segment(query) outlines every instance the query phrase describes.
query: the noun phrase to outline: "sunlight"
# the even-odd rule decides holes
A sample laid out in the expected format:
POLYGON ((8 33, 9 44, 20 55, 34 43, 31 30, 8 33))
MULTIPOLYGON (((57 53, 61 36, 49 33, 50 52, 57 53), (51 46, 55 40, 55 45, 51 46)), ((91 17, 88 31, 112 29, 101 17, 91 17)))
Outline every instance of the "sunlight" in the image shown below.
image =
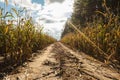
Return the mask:
POLYGON ((120 0, 0 0, 0 80, 120 80, 120 0))
MULTIPOLYGON (((52 26, 48 26, 52 24, 54 28, 54 30, 50 29, 50 30, 53 37, 60 39, 60 35, 57 35, 58 34, 54 35, 54 34, 52 34, 53 31, 56 32, 56 30, 60 29, 58 33, 59 34, 61 34, 61 28, 62 30, 64 26, 67 19, 68 17, 69 19, 73 11, 73 4, 74 0, 43 0, 45 1, 41 0, 43 1, 39 0, 41 1, 35 0, 9 0, 9 4, 8 7, 13 7, 13 6, 17 8, 22 7, 20 8, 24 8, 24 6, 27 10, 26 9, 27 13, 22 13, 24 14, 23 17, 26 14, 33 17, 34 20, 37 24, 42 25, 45 27, 44 29, 46 32, 46 27, 51 28, 51 27, 52 26), (55 37, 56 35, 58 36, 59 37, 55 37)), ((4 2, 4 0, 1 0, 1 2, 4 2)))

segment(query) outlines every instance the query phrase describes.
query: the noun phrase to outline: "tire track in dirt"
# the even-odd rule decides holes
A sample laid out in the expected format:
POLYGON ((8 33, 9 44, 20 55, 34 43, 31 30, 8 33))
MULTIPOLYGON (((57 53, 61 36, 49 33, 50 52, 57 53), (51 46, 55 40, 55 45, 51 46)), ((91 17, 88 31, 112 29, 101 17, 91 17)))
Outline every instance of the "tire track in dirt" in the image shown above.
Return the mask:
POLYGON ((62 80, 60 78, 55 76, 55 71, 52 70, 51 67, 56 64, 57 64, 53 57, 51 57, 55 54, 53 53, 51 53, 51 52, 53 48, 54 44, 51 45, 47 47, 47 48, 42 51, 40 52, 42 53, 36 53, 39 54, 35 57, 34 58, 31 62, 28 62, 23 68, 22 66, 17 69, 18 70, 16 71, 20 73, 16 73, 14 75, 14 72, 4 78, 3 80, 60 80, 58 79, 62 80))
POLYGON ((17 70, 20 72, 18 73, 9 75, 4 78, 4 80, 38 80, 120 80, 120 74, 113 69, 112 69, 108 66, 103 66, 102 67, 103 63, 96 60, 88 56, 83 53, 80 53, 72 50, 63 45, 62 43, 58 42, 49 46, 44 50, 43 50, 41 54, 37 55, 32 61, 33 62, 27 62, 29 63, 25 66, 27 67, 19 67, 17 70))
POLYGON ((61 58, 57 59, 61 61, 62 73, 63 71, 62 78, 64 80, 120 80, 120 74, 116 71, 115 70, 110 68, 110 67, 106 65, 107 66, 104 66, 105 64, 96 60, 91 57, 88 56, 83 53, 76 52, 66 47, 61 43, 57 43, 59 44, 56 44, 56 46, 60 47, 56 49, 57 48, 53 48, 57 50, 53 50, 59 52, 59 55, 56 55, 60 57, 61 58), (60 51, 57 51, 58 50, 60 51))

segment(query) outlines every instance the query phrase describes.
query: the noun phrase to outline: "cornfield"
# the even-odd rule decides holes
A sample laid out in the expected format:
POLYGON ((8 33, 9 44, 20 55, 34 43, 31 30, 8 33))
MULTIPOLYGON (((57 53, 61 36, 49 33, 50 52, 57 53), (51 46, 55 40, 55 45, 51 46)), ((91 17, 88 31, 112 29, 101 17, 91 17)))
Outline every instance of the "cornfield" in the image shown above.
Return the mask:
POLYGON ((12 11, 15 13, 7 12, 4 14, 4 12, 5 12, 3 8, 0 8, 0 58, 1 56, 3 60, 2 63, 0 59, 0 66, 1 70, 0 71, 5 70, 1 68, 5 68, 6 66, 10 66, 12 67, 20 65, 24 62, 28 60, 32 55, 32 53, 36 51, 44 48, 50 44, 56 41, 55 39, 47 35, 42 32, 43 28, 42 27, 38 27, 40 28, 38 29, 35 28, 39 26, 35 26, 34 22, 33 21, 31 16, 22 18, 21 17, 22 12, 24 12, 25 8, 21 9, 23 10, 17 10, 14 8, 12 8, 12 11), (14 15, 18 16, 17 17, 17 19, 15 19, 14 15))
POLYGON ((98 52, 98 50, 93 46, 92 45, 92 44, 85 39, 83 35, 82 35, 78 32, 77 31, 73 33, 69 33, 64 36, 61 41, 62 42, 72 47, 72 48, 76 48, 77 50, 82 51, 102 61, 110 63, 108 62, 111 62, 116 63, 120 65, 120 22, 119 24, 120 19, 119 15, 114 15, 106 5, 105 0, 104 1, 103 6, 105 10, 104 12, 98 11, 95 12, 98 13, 98 14, 103 16, 101 19, 101 17, 97 17, 97 19, 95 18, 96 19, 92 22, 88 22, 86 27, 82 27, 78 30, 80 31, 86 35, 91 41, 105 53, 106 57, 98 52), (105 21, 102 19, 104 16, 105 21))

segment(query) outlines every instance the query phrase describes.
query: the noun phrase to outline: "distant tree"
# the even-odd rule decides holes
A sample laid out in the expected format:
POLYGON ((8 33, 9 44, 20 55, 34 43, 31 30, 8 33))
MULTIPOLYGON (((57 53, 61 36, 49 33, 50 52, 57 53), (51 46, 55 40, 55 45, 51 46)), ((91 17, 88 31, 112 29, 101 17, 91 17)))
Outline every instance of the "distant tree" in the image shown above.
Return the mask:
MULTIPOLYGON (((106 11, 104 7, 103 6, 103 2, 105 1, 107 6, 114 15, 116 15, 120 16, 120 7, 119 9, 120 5, 120 0, 74 0, 74 11, 72 15, 71 20, 73 23, 73 24, 77 25, 78 29, 80 27, 85 27, 87 22, 94 22, 92 21, 96 19, 95 17, 99 18, 100 17, 101 17, 103 21, 108 21, 104 19, 103 15, 101 15, 95 12, 98 11, 104 12, 106 11)), ((65 27, 65 28, 62 35, 63 37, 66 33, 73 32, 73 31, 69 26, 66 22, 65 27)))
MULTIPOLYGON (((74 11, 72 17, 72 21, 76 24, 80 24, 81 26, 85 26, 86 22, 92 22, 93 20, 93 16, 97 15, 96 14, 95 10, 96 12, 97 10, 100 11, 104 11, 104 8, 102 4, 103 2, 103 0, 75 0, 74 5, 74 11)), ((116 15, 118 15, 118 12, 120 16, 120 7, 119 9, 120 5, 120 0, 106 0, 106 4, 109 9, 111 9, 112 12, 116 15)))
POLYGON ((64 28, 65 27, 62 33, 61 38, 64 37, 65 33, 66 34, 74 31, 68 24, 66 21, 64 28))

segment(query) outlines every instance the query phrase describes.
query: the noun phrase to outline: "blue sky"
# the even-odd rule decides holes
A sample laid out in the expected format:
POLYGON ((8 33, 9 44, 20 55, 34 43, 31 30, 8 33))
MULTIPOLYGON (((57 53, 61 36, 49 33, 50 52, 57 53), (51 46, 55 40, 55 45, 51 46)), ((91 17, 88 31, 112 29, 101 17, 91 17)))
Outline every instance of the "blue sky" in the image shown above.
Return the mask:
MULTIPOLYGON (((47 33, 55 38, 59 40, 62 32, 64 28, 64 25, 67 19, 70 18, 73 11, 73 4, 74 0, 9 0, 9 4, 6 8, 8 9, 5 11, 10 11, 10 8, 14 7, 18 9, 21 8, 25 7, 27 10, 27 15, 32 16, 34 20, 35 24, 40 25, 42 25, 44 27, 43 32, 47 33)), ((4 7, 4 0, 0 0, 0 6, 3 7, 4 7)), ((22 16, 24 17, 25 15, 23 14, 22 16)), ((39 29, 39 26, 36 27, 39 29)))
POLYGON ((33 0, 31 1, 39 4, 44 5, 44 0, 33 0))

